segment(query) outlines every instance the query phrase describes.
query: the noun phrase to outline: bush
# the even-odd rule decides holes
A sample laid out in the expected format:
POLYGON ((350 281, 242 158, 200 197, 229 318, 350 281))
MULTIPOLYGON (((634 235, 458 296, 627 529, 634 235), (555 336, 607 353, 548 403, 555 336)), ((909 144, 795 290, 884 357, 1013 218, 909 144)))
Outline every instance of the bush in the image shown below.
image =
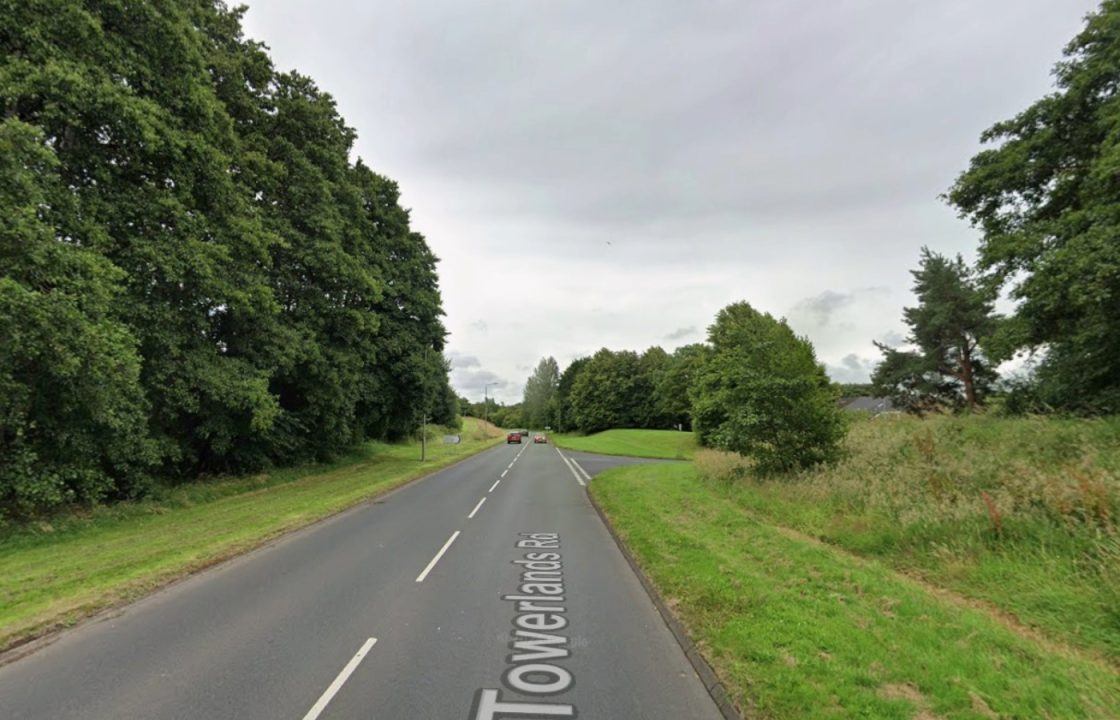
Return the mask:
POLYGON ((837 403, 838 398, 808 340, 797 337, 785 322, 759 312, 746 303, 737 303, 724 308, 708 331, 711 351, 691 387, 695 428, 700 445, 736 452, 753 459, 760 474, 787 472, 838 459, 846 428, 845 419, 837 403))

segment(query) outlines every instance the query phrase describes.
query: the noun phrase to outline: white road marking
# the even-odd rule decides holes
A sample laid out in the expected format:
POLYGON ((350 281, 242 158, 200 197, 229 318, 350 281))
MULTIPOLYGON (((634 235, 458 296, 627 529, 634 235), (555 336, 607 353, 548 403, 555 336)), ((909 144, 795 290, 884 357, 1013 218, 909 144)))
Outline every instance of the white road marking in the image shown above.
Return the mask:
POLYGON ((500 483, 501 479, 499 479, 492 485, 488 491, 489 492, 493 492, 493 491, 498 485, 500 483))
POLYGON ((591 481, 591 477, 582 467, 575 458, 570 458, 570 462, 575 466, 584 477, 587 481, 591 481))
POLYGON ((358 651, 324 692, 303 718, 303 720, 316 720, 357 667, 368 652, 376 642, 376 638, 368 638, 358 651))
POLYGON ((460 535, 460 531, 455 531, 443 546, 432 559, 416 579, 415 582, 419 583, 424 581, 427 576, 457 537, 460 535))
POLYGON ((483 497, 469 514, 467 519, 472 519, 485 501, 487 498, 483 497))
POLYGON ((509 468, 508 468, 502 472, 500 476, 500 478, 504 478, 507 474, 509 472, 509 468))
POLYGON ((555 449, 565 463, 566 465, 577 481, 582 487, 587 485, 577 472, 568 459, 558 448, 555 449))

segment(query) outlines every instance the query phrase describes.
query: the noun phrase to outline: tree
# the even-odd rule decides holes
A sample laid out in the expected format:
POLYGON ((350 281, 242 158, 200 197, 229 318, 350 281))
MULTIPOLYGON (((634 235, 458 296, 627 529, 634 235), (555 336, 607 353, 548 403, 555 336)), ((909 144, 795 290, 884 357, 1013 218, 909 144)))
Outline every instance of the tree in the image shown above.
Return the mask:
POLYGON ((915 414, 920 415, 946 407, 955 407, 960 405, 961 396, 959 383, 952 377, 933 370, 927 358, 916 351, 898 349, 876 342, 877 346, 883 355, 883 359, 876 367, 871 377, 873 392, 877 396, 890 398, 894 407, 915 414))
POLYGON ((588 357, 581 357, 574 360, 566 367, 558 382, 552 416, 551 425, 558 430, 566 432, 576 428, 571 400, 572 389, 579 375, 590 360, 588 357))
POLYGON ((637 427, 659 429, 671 428, 671 420, 662 412, 657 393, 657 388, 662 376, 667 370, 670 364, 670 357, 660 346, 654 346, 649 348, 639 356, 638 363, 639 373, 636 379, 635 392, 639 395, 634 422, 637 427))
POLYGON ((724 307, 707 333, 711 351, 695 377, 691 391, 697 436, 702 445, 740 453, 754 459, 757 472, 768 474, 790 471, 837 459, 846 427, 834 390, 808 341, 795 335, 788 325, 741 302, 724 307))
POLYGON ((536 428, 542 428, 550 424, 550 419, 553 414, 556 390, 559 384, 560 374, 559 368, 555 359, 551 357, 541 359, 532 375, 528 379, 525 386, 522 405, 526 424, 536 428))
POLYGON ((516 429, 526 425, 522 405, 519 403, 514 405, 498 405, 491 415, 490 421, 499 427, 510 429, 516 429))
POLYGON ((980 350, 980 340, 991 335, 996 325, 991 294, 973 275, 960 256, 950 260, 923 247, 919 269, 912 272, 914 279, 913 289, 919 301, 917 306, 904 309, 904 319, 910 327, 909 342, 916 346, 918 352, 904 352, 878 345, 886 358, 875 372, 874 383, 878 392, 890 396, 901 406, 914 411, 926 410, 938 405, 976 409, 995 381, 995 374, 980 350))
POLYGON ((993 286, 1011 286, 1011 295, 1019 301, 1011 325, 1016 337, 1007 347, 1046 351, 1038 375, 1046 401, 1054 406, 1091 412, 1120 412, 1120 212, 1120 135, 1114 130, 1120 120, 1120 0, 1105 0, 1065 50, 1065 60, 1055 68, 1057 89, 1010 120, 998 123, 981 135, 984 142, 998 145, 978 153, 948 193, 948 200, 983 233, 978 261, 993 286))
POLYGON ((708 353, 708 349, 704 344, 696 343, 677 348, 669 358, 668 364, 657 380, 655 394, 658 412, 664 423, 663 427, 673 427, 692 428, 692 407, 689 395, 690 388, 708 353))
POLYGON ((78 228, 74 205, 57 179, 58 160, 39 130, 11 117, 0 124, 0 302, 0 456, 0 516, 21 517, 69 503, 133 496, 144 490, 156 455, 146 425, 148 407, 140 383, 140 360, 135 337, 111 313, 120 294, 124 273, 98 254, 82 246, 94 238, 87 236, 58 238, 56 228, 78 228))
POLYGON ((631 351, 613 352, 604 348, 595 353, 577 375, 573 384, 570 399, 574 426, 582 432, 591 433, 617 427, 636 427, 640 416, 639 410, 643 399, 641 395, 642 385, 639 356, 631 351))
MULTIPOLYGON (((4 400, 44 396, 33 385, 70 376, 35 359, 49 347, 67 348, 68 361, 96 365, 90 351, 109 364, 86 376, 106 397, 75 380, 72 397, 58 399, 60 415, 113 411, 114 430, 76 449, 35 450, 42 473, 50 473, 48 455, 72 467, 99 468, 96 483, 119 489, 131 484, 132 467, 151 467, 153 441, 161 476, 189 479, 203 472, 234 472, 329 455, 369 437, 395 439, 411 434, 425 414, 454 421, 454 405, 441 355, 446 337, 434 254, 411 226, 395 183, 351 158, 355 135, 338 114, 334 100, 302 74, 277 72, 262 45, 243 38, 240 10, 217 0, 86 3, 32 0, 7 5, 0 17, 0 110, 13 158, 24 164, 4 167, 10 185, 0 209, 12 221, 1 241, 6 313, 24 312, 42 325, 10 344, 4 400), (118 454, 109 436, 118 431, 133 444, 118 454), (106 460, 109 451, 136 463, 106 460)), ((50 429, 59 437, 45 443, 76 440, 63 425, 34 421, 23 406, 4 421, 50 429)))

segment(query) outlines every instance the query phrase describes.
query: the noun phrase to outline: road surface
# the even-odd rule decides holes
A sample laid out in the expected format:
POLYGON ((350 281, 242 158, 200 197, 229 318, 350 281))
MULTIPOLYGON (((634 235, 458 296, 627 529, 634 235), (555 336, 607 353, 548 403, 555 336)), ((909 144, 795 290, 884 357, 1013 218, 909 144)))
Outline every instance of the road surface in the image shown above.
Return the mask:
POLYGON ((155 594, 116 615, 78 627, 32 655, 0 668, 0 718, 7 720, 170 720, 174 719, 301 720, 574 717, 610 719, 719 719, 720 713, 585 495, 588 475, 625 460, 557 451, 551 444, 499 446, 391 494, 155 594))

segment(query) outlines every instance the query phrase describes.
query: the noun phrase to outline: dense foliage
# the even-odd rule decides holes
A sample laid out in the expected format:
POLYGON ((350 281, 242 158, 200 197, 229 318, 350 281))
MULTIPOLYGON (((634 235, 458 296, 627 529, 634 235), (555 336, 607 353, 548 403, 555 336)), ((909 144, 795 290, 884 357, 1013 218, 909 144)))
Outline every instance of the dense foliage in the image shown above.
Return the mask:
MULTIPOLYGON (((556 380, 546 404, 551 407, 550 423, 559 430, 592 433, 614 428, 696 430, 699 443, 747 455, 761 473, 782 472, 832 461, 837 457, 846 426, 838 402, 838 390, 828 380, 808 341, 796 336, 785 322, 758 312, 743 302, 723 308, 709 332, 708 343, 682 346, 670 355, 657 346, 643 352, 600 350, 590 357, 574 360, 556 380)), ((527 387, 522 409, 543 402, 535 398, 546 379, 552 383, 551 357, 544 359, 527 387)))
POLYGON ((1012 296, 1019 301, 1015 316, 1006 328, 1003 344, 1008 353, 1020 349, 1045 350, 1045 357, 1038 373, 1039 395, 1048 406, 1086 412, 1120 412, 1120 214, 1120 133, 1120 0, 1105 0, 1083 30, 1066 48, 1066 58, 1054 69, 1058 89, 1008 121, 1000 122, 984 133, 982 140, 997 145, 976 155, 949 193, 949 201, 983 233, 978 262, 994 285, 1011 287, 1012 296))
POLYGON ((979 282, 961 256, 951 259, 923 248, 919 269, 912 272, 918 305, 904 309, 904 318, 911 331, 907 341, 916 349, 903 350, 876 343, 885 358, 872 377, 876 394, 892 398, 895 406, 917 413, 944 408, 977 409, 993 386, 995 373, 980 348, 980 342, 992 335, 997 321, 992 308, 992 293, 979 282))
POLYGON ((778 320, 741 302, 722 309, 708 332, 710 350, 691 386, 695 432, 701 445, 737 452, 752 459, 757 470, 765 474, 790 471, 837 459, 846 428, 837 393, 817 360, 811 343, 795 335, 784 320, 778 320))
POLYGON ((152 475, 183 477, 328 456, 366 437, 396 438, 413 430, 423 416, 452 421, 458 406, 448 386, 435 258, 421 236, 411 230, 395 184, 350 158, 354 138, 329 97, 304 76, 276 71, 263 47, 242 37, 239 12, 216 0, 74 3, 60 0, 6 3, 0 18, 0 210, 0 500, 3 514, 25 514, 61 503, 135 494, 152 475))
POLYGON ((555 394, 559 383, 560 375, 558 364, 554 358, 549 357, 541 360, 534 372, 527 381, 524 390, 524 397, 522 405, 525 423, 535 428, 542 428, 550 425, 552 417, 555 411, 555 394))

